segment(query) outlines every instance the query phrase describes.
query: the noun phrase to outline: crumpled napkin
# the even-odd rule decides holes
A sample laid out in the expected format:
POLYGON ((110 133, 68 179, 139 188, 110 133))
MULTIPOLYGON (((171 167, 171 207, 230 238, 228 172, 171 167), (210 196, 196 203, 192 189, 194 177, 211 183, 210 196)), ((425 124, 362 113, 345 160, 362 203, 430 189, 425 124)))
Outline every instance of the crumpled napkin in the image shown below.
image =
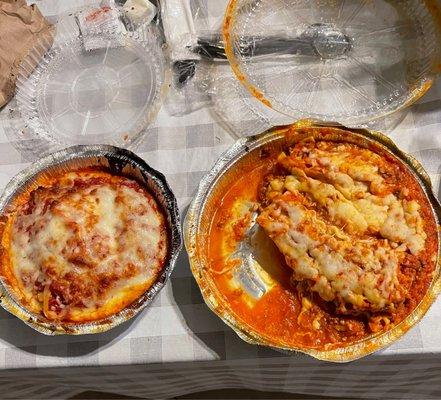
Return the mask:
POLYGON ((21 60, 26 56, 33 44, 35 44, 39 36, 44 34, 51 37, 52 26, 43 16, 36 5, 27 6, 26 0, 0 0, 0 107, 4 106, 14 95, 16 78, 21 60))

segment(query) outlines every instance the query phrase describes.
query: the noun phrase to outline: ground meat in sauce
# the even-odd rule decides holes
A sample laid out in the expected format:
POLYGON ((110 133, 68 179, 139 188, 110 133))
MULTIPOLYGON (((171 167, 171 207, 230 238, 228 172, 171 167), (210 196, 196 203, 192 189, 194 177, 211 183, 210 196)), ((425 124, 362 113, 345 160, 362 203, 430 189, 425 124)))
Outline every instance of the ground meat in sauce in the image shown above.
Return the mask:
MULTIPOLYGON (((349 304, 347 316, 339 316, 333 304, 325 301, 310 291, 310 285, 300 285, 292 281, 293 289, 297 290, 300 304, 303 298, 308 298, 314 305, 307 310, 308 318, 305 327, 315 324, 315 328, 327 331, 328 337, 332 342, 354 340, 362 337, 370 333, 377 333, 401 321, 417 303, 416 299, 422 295, 417 290, 422 287, 426 288, 432 275, 423 273, 422 269, 428 262, 422 255, 417 256, 407 251, 403 260, 400 265, 399 275, 407 294, 405 299, 397 304, 396 307, 379 312, 366 312, 360 313, 352 310, 349 304)), ((399 197, 405 197, 411 199, 415 192, 421 192, 414 182, 404 190, 395 188, 402 185, 400 166, 388 162, 379 169, 381 175, 384 179, 384 185, 387 190, 393 193, 397 193, 399 197), (410 192, 408 188, 413 188, 410 192)), ((262 209, 271 202, 268 194, 272 189, 270 183, 284 178, 283 169, 276 165, 273 171, 265 176, 259 188, 258 194, 262 209)), ((315 144, 309 141, 303 146, 297 145, 289 149, 290 154, 296 154, 298 158, 303 160, 309 156, 308 148, 313 148, 315 144)), ((310 169, 316 166, 315 160, 298 164, 310 169)), ((433 262, 430 266, 433 270, 433 262)))

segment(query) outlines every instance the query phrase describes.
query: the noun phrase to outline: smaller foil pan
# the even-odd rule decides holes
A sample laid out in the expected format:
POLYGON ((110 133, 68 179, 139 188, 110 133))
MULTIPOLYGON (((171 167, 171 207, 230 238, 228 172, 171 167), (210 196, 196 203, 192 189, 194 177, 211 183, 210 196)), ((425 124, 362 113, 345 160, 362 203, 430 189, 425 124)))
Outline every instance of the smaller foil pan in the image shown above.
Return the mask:
MULTIPOLYGON (((359 341, 337 349, 325 350, 297 347, 290 347, 264 336, 251 327, 240 321, 217 287, 208 271, 209 261, 207 249, 211 224, 214 214, 231 183, 235 181, 247 170, 258 165, 259 160, 271 154, 276 155, 289 146, 306 136, 296 131, 303 128, 330 128, 330 132, 326 134, 327 139, 352 143, 375 150, 377 149, 392 155, 404 164, 417 180, 424 192, 431 206, 433 216, 439 228, 441 220, 441 207, 433 193, 430 178, 416 159, 404 153, 386 136, 380 133, 363 129, 351 129, 334 123, 330 124, 302 120, 291 126, 277 127, 258 135, 240 139, 221 156, 211 171, 203 178, 185 219, 184 228, 184 242, 189 255, 192 272, 199 286, 205 301, 209 308, 215 313, 245 341, 251 344, 266 346, 290 354, 301 352, 321 360, 336 362, 347 362, 361 358, 393 343, 420 321, 441 291, 441 237, 438 229, 438 249, 436 267, 431 285, 419 305, 404 320, 387 331, 371 335, 359 341)), ((240 274, 249 280, 241 280, 241 287, 250 294, 253 286, 260 287, 259 277, 249 269, 250 251, 244 251, 241 256, 240 274)), ((263 246, 259 244, 250 250, 254 254, 260 251, 263 246)), ((317 135, 310 129, 308 136, 317 135)))
POLYGON ((39 160, 13 178, 6 187, 0 199, 0 214, 3 219, 8 212, 8 208, 16 197, 32 188, 41 177, 54 175, 87 167, 98 167, 116 175, 125 176, 135 180, 148 190, 158 203, 165 218, 168 231, 169 247, 167 257, 162 271, 149 289, 137 300, 129 306, 117 313, 105 319, 83 324, 49 321, 44 316, 31 313, 14 298, 12 287, 11 289, 0 275, 0 301, 3 308, 23 321, 32 328, 46 335, 53 335, 68 334, 73 335, 101 333, 115 327, 132 318, 152 302, 155 297, 166 283, 175 265, 179 253, 182 247, 182 235, 178 208, 176 199, 167 182, 164 175, 150 167, 145 161, 130 151, 120 148, 107 145, 95 145, 85 146, 79 145, 59 151, 39 160))

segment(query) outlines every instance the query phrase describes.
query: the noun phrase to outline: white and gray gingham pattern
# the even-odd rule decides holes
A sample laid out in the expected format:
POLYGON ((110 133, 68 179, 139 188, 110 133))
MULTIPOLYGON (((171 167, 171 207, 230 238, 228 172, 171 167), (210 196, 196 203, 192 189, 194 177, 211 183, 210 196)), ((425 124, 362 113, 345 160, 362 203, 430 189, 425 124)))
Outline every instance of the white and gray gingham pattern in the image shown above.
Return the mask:
MULTIPOLYGON (((420 323, 393 346, 363 360, 344 365, 323 363, 302 355, 289 357, 277 352, 246 344, 208 309, 191 274, 187 254, 183 251, 170 281, 151 306, 130 322, 104 334, 72 337, 46 337, 34 331, 19 320, 0 309, 0 385, 3 398, 65 398, 85 390, 101 390, 129 395, 162 398, 191 392, 226 387, 249 388, 271 391, 286 391, 319 395, 377 398, 441 398, 441 300, 436 303, 420 323)), ((208 104, 184 116, 172 116, 167 106, 163 107, 154 126, 147 130, 145 138, 135 151, 153 167, 164 173, 176 195, 183 216, 202 176, 209 170, 221 153, 235 141, 208 104)), ((441 82, 437 83, 421 101, 401 114, 399 123, 387 132, 400 147, 422 161, 432 179, 436 193, 440 195, 441 157, 441 82)), ((10 141, 19 116, 14 101, 0 111, 0 188, 4 187, 11 178, 33 160, 32 156, 21 151, 18 143, 10 141)), ((198 10, 198 18, 204 18, 205 27, 214 27, 222 17, 225 0, 198 0, 204 7, 198 10)), ((65 10, 88 2, 83 1, 39 0, 38 4, 46 15, 54 15, 65 10)))

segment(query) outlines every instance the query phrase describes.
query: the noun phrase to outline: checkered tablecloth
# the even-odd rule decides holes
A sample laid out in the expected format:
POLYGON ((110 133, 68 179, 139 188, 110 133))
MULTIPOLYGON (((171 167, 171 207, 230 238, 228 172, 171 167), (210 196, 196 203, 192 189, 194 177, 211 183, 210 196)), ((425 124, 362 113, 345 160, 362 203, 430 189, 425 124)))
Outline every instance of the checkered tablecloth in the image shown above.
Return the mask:
MULTIPOLYGON (((343 365, 323 363, 302 355, 289 357, 274 351, 246 344, 208 309, 191 274, 187 254, 183 250, 171 279, 152 305, 131 321, 104 334, 81 336, 48 337, 34 331, 0 308, 0 398, 64 398, 85 390, 102 390, 128 395, 161 398, 197 391, 228 387, 354 397, 387 398, 441 398, 441 300, 436 303, 420 323, 393 346, 363 360, 343 365)), ((177 197, 183 217, 201 179, 220 155, 235 141, 215 106, 204 100, 202 106, 178 116, 172 97, 160 112, 155 125, 147 130, 145 140, 134 150, 153 167, 163 172, 177 197)), ((383 128, 400 147, 422 161, 432 179, 436 193, 440 195, 441 156, 441 82, 437 83, 422 100, 390 121, 383 122, 383 128)), ((20 117, 13 101, 0 111, 0 188, 4 187, 11 178, 34 159, 21 151, 14 130, 20 117)), ((206 7, 198 10, 198 18, 205 18, 212 27, 222 18, 225 0, 197 0, 206 7)), ((91 4, 86 1, 41 0, 36 2, 46 15, 55 15, 74 5, 91 4)))

